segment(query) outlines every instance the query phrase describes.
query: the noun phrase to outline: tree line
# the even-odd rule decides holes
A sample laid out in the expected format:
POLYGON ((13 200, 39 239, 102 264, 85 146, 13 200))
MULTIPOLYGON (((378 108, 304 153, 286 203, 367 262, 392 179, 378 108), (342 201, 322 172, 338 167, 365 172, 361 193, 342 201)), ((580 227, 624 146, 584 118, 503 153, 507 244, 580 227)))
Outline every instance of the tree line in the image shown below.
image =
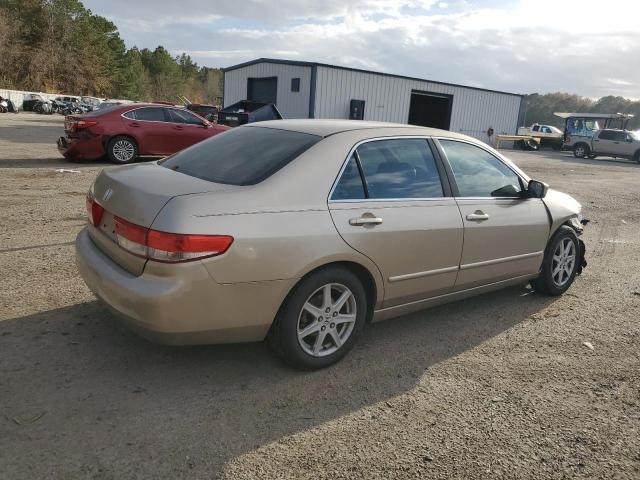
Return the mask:
POLYGON ((187 54, 174 57, 160 45, 155 50, 134 48, 127 49, 115 24, 103 17, 92 13, 78 0, 0 0, 0 87, 11 89, 87 95, 145 101, 162 101, 177 102, 179 94, 185 96, 195 103, 219 103, 222 96, 223 74, 221 69, 198 66, 187 54))
POLYGON ((640 129, 640 101, 627 99, 620 96, 606 96, 598 99, 594 99, 566 93, 551 93, 542 95, 536 93, 527 95, 523 99, 520 113, 519 126, 529 126, 534 123, 554 125, 563 130, 564 120, 553 115, 554 112, 604 113, 622 113, 633 114, 634 118, 629 123, 628 128, 632 130, 640 129))

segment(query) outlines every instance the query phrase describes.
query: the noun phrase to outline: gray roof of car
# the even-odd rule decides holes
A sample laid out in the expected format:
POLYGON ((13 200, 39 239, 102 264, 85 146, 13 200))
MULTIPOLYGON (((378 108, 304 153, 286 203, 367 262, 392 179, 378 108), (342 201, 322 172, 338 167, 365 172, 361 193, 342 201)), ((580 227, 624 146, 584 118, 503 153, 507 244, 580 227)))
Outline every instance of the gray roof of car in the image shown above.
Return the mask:
POLYGON ((356 120, 328 119, 284 119, 258 122, 245 125, 247 127, 254 127, 269 128, 294 131, 326 137, 332 135, 343 132, 361 130, 376 130, 393 129, 397 131, 399 129, 406 130, 406 135, 448 136, 446 137, 465 137, 453 132, 432 128, 410 125, 394 123, 356 120))

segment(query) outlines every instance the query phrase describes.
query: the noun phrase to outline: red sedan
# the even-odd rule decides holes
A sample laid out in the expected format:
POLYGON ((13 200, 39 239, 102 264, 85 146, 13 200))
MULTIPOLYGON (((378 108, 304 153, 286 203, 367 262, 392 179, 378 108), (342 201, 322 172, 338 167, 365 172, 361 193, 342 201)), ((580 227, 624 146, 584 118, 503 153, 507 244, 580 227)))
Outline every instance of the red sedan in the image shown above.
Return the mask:
POLYGON ((197 115, 182 108, 155 104, 128 104, 95 111, 87 114, 66 116, 65 129, 66 137, 59 137, 58 148, 64 157, 75 160, 101 158, 106 155, 112 163, 128 163, 140 156, 167 156, 229 129, 229 127, 212 123, 197 115))

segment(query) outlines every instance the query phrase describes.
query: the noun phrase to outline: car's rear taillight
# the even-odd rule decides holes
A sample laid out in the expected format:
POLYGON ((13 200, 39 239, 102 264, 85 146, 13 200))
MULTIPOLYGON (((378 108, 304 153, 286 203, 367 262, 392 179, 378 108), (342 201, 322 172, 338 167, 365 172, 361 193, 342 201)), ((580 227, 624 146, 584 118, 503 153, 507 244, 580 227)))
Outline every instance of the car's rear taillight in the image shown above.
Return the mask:
POLYGON ((102 218, 104 212, 104 208, 96 202, 91 193, 88 193, 86 197, 86 207, 88 218, 91 224, 95 226, 99 225, 102 218))
POLYGON ((178 234, 157 231, 133 224, 116 216, 114 217, 116 238, 119 245, 126 250, 135 255, 147 258, 154 261, 172 263, 185 262, 222 254, 228 250, 234 239, 230 236, 222 235, 178 234))
POLYGON ((72 131, 76 131, 86 129, 96 125, 99 123, 97 120, 91 120, 79 119, 71 117, 67 117, 65 124, 67 130, 72 131))

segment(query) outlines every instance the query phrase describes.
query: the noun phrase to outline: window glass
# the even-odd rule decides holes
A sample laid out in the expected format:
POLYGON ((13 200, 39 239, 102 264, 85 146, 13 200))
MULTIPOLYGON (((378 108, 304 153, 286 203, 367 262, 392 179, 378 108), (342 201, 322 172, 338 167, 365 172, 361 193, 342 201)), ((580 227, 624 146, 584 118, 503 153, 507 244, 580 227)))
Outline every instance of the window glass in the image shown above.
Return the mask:
POLYGON ((169 157, 158 164, 187 175, 217 183, 237 185, 251 185, 261 182, 285 166, 323 138, 319 136, 280 129, 255 127, 238 127, 196 144, 169 157))
MULTIPOLYGON (((132 110, 123 114, 124 117, 131 119, 136 119, 136 110, 132 110)), ((110 105, 104 103, 100 105, 100 109, 103 109, 110 105)))
POLYGON ((155 121, 164 122, 166 121, 165 114, 165 109, 158 107, 148 107, 135 110, 135 117, 137 120, 148 121, 155 121))
POLYGON ((294 92, 299 92, 300 90, 300 78, 292 78, 291 81, 291 91, 294 92))
POLYGON ((357 150, 362 167, 367 187, 369 198, 379 199, 384 198, 390 199, 401 198, 430 198, 443 196, 442 186, 433 155, 426 139, 393 139, 368 142, 359 146, 357 150))
POLYGON ((539 126, 537 125, 535 126, 533 126, 532 131, 537 132, 539 131, 539 126))
POLYGON ((451 167, 461 197, 519 197, 523 189, 518 175, 500 160, 482 148, 466 143, 449 140, 439 140, 451 167))
POLYGON ((602 131, 601 131, 598 137, 599 139, 604 140, 613 140, 614 138, 614 132, 609 130, 604 130, 602 131))
POLYGON ((336 186, 332 195, 332 200, 359 199, 365 199, 365 193, 360 173, 354 156, 352 156, 346 166, 336 186))
POLYGON ((626 141, 626 133, 623 131, 618 131, 614 132, 615 135, 614 140, 617 141, 626 141))
POLYGON ((551 133, 551 132, 550 128, 546 127, 542 127, 541 130, 542 133, 551 133))
POLYGON ((167 109, 170 116, 171 122, 176 123, 181 123, 195 125, 202 125, 203 123, 202 119, 199 118, 191 113, 184 110, 171 109, 167 109))

